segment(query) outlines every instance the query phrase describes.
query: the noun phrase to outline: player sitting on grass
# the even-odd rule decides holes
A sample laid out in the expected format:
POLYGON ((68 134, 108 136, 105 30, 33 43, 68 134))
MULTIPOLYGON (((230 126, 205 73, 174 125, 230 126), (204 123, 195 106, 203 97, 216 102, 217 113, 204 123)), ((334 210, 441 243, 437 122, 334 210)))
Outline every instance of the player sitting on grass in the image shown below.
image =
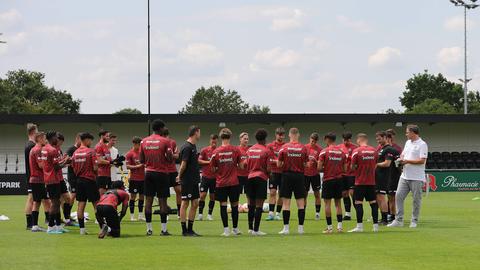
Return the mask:
POLYGON ((125 215, 128 208, 129 195, 124 189, 123 181, 114 181, 112 184, 112 189, 109 190, 102 195, 97 205, 96 218, 101 228, 98 238, 103 238, 107 235, 114 237, 120 237, 120 223, 125 215), (117 206, 122 204, 122 208, 119 216, 117 212, 117 206))

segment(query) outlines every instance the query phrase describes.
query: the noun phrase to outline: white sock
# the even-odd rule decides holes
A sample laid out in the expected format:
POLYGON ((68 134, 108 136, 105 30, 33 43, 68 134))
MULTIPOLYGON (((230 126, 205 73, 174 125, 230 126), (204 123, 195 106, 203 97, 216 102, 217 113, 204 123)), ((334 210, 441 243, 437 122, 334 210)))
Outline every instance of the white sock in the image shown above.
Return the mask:
POLYGON ((107 232, 111 233, 109 232, 111 232, 111 228, 109 226, 107 232))
POLYGON ((289 224, 285 224, 287 225, 284 225, 284 231, 289 231, 289 224))
POLYGON ((80 233, 85 233, 85 228, 80 228, 80 233))
POLYGON ((269 216, 273 216, 274 214, 274 212, 273 211, 269 211, 269 216))
POLYGON ((350 217, 351 217, 351 212, 347 212, 346 211, 345 216, 350 217))
POLYGON ((147 229, 147 231, 152 231, 152 223, 146 223, 147 229))
POLYGON ((31 229, 31 230, 35 230, 39 228, 38 227, 37 225, 33 225, 31 229))
POLYGON ((224 232, 225 234, 229 234, 230 233, 229 228, 230 227, 224 227, 224 232))
POLYGON ((333 226, 331 225, 327 225, 327 229, 330 230, 334 229, 333 228, 333 226))
POLYGON ((70 222, 70 219, 64 219, 66 220, 63 222, 68 223, 70 222))
POLYGON ((161 223, 162 232, 166 232, 167 230, 167 223, 161 223))
POLYGON ((363 223, 357 223, 357 228, 362 229, 363 229, 363 223))
POLYGON ((299 231, 303 231, 304 227, 303 225, 298 225, 298 229, 299 231))
POLYGON ((337 227, 337 229, 343 229, 343 227, 342 222, 338 222, 337 227))

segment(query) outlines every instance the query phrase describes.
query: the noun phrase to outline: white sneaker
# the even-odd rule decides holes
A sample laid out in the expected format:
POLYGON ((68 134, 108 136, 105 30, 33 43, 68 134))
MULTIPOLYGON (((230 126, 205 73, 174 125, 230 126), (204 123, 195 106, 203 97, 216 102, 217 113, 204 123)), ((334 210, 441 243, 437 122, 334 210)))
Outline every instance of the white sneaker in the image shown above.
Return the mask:
POLYGON ((409 226, 409 228, 417 228, 417 223, 412 221, 409 226))
POLYGON ((94 223, 98 225, 99 224, 97 220, 95 218, 95 222, 94 223))
POLYGON ((320 220, 320 213, 316 213, 315 215, 315 219, 316 221, 320 220))
POLYGON ((284 228, 285 229, 281 229, 283 230, 278 233, 278 234, 283 235, 288 235, 289 234, 289 230, 284 228))
POLYGON ((254 233, 254 231, 250 229, 249 228, 248 233, 249 235, 253 235, 254 233))
POLYGON ((141 221, 145 221, 146 220, 144 214, 145 213, 139 213, 138 216, 138 220, 141 221))
POLYGON ((263 236, 268 235, 266 233, 259 231, 257 232, 253 231, 252 235, 257 236, 263 236))
POLYGON ((224 232, 220 235, 224 237, 229 237, 230 236, 230 232, 229 228, 224 228, 224 232))
POLYGON ((232 233, 233 235, 238 236, 242 234, 242 232, 237 228, 233 228, 232 233))
POLYGON ((394 221, 387 225, 387 227, 403 227, 404 225, 404 223, 396 220, 394 220, 394 221))
POLYGON ((38 226, 32 226, 31 231, 34 232, 45 232, 46 230, 38 226))
POLYGON ((363 232, 363 228, 361 228, 357 226, 357 227, 354 228, 354 229, 347 231, 350 233, 358 233, 363 232))
POLYGON ((207 217, 208 222, 209 221, 213 221, 213 216, 209 214, 207 217))
POLYGON ((299 225, 298 228, 298 234, 304 234, 304 226, 303 225, 299 225))
POLYGON ((377 224, 373 224, 373 232, 378 232, 379 230, 379 225, 377 224))
POLYGON ((88 235, 88 233, 85 228, 80 228, 80 235, 88 235))
POLYGON ((333 233, 333 229, 328 227, 321 233, 326 234, 332 234, 333 233))
POLYGON ((274 218, 274 220, 282 220, 282 218, 281 218, 279 213, 277 213, 274 218))
POLYGON ((202 221, 203 219, 203 214, 199 214, 197 218, 197 221, 202 221))
POLYGON ((137 220, 134 215, 135 214, 131 214, 130 217, 130 221, 137 221, 137 220))

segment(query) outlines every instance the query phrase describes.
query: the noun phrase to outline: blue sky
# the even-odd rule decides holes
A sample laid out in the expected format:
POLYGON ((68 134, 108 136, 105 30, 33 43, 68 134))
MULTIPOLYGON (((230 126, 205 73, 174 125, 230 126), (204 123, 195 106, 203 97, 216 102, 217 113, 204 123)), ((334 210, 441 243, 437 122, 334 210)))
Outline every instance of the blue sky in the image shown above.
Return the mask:
MULTIPOLYGON (((249 103, 267 105, 276 113, 381 112, 388 108, 401 109, 398 96, 404 91, 405 81, 413 75, 426 69, 436 73, 441 72, 454 81, 463 76, 463 10, 452 6, 448 0, 354 1, 167 1, 151 0, 152 59, 152 113, 175 113, 184 105, 198 87, 219 84, 228 89, 236 89, 249 103)), ((0 4, 0 31, 7 44, 0 44, 0 75, 4 75, 6 71, 21 68, 46 72, 47 84, 70 91, 74 96, 83 100, 81 108, 82 113, 109 113, 124 107, 134 107, 146 112, 147 67, 146 32, 146 1, 106 0, 64 1, 2 0, 0 4)), ((474 78, 470 88, 480 89, 480 53, 474 50, 480 46, 480 8, 469 14, 470 77, 474 78)))

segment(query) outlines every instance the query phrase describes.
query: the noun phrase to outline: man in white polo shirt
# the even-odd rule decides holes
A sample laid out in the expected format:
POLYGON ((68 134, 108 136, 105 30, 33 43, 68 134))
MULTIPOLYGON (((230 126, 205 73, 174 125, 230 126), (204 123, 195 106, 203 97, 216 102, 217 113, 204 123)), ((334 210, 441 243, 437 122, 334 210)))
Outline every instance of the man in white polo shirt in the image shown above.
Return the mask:
POLYGON ((419 216, 421 206, 422 194, 422 188, 425 181, 425 165, 428 154, 428 146, 419 136, 419 128, 415 125, 408 125, 406 129, 406 136, 408 140, 400 157, 399 161, 402 166, 403 164, 403 171, 399 181, 396 197, 396 217, 394 221, 387 226, 390 227, 403 227, 404 223, 404 202, 409 192, 412 191, 413 201, 413 210, 410 228, 416 228, 419 216))

